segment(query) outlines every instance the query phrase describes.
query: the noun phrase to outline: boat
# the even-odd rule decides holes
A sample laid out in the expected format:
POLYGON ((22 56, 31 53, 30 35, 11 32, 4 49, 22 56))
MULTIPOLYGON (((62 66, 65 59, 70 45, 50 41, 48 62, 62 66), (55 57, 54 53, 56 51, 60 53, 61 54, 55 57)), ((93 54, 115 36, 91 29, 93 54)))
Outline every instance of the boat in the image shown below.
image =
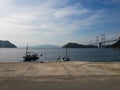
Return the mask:
POLYGON ((62 57, 62 59, 59 55, 59 59, 58 57, 57 61, 71 61, 71 60, 68 55, 67 52, 67 47, 66 49, 66 53, 65 57, 62 57))
POLYGON ((28 62, 33 61, 37 61, 39 58, 37 54, 33 52, 29 52, 28 49, 28 44, 26 50, 26 55, 24 57, 23 55, 24 61, 28 62))

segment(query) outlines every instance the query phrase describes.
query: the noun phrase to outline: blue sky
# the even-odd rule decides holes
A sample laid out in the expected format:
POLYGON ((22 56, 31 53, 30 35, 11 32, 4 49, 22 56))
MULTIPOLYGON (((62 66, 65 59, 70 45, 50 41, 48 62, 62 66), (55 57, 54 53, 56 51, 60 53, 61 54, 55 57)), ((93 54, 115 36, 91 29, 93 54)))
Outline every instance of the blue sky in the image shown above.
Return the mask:
POLYGON ((108 38, 117 38, 120 34, 120 0, 0 0, 0 39, 3 40, 8 40, 12 42, 18 46, 25 46, 27 42, 30 45, 40 45, 49 44, 60 45, 60 46, 65 44, 68 42, 75 42, 84 44, 88 44, 91 40, 94 42, 96 36, 100 36, 101 34, 105 34, 107 39, 108 38))

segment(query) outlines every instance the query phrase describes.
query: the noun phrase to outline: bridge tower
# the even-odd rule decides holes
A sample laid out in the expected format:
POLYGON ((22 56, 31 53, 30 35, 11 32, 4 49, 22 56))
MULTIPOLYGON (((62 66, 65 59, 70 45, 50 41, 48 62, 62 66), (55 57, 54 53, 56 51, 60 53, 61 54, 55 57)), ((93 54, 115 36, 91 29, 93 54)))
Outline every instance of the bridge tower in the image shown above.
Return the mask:
POLYGON ((96 36, 96 42, 98 49, 100 45, 99 44, 99 36, 96 36))
POLYGON ((101 48, 105 48, 105 34, 102 34, 101 37, 101 48))

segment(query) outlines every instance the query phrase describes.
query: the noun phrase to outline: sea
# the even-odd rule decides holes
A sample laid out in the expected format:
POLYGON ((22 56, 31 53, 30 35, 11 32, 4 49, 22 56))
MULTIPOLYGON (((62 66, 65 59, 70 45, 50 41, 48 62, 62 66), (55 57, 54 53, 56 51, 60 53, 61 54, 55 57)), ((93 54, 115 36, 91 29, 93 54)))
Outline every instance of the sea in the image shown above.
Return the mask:
MULTIPOLYGON (((120 49, 103 48, 99 49, 101 48, 69 48, 68 50, 67 48, 67 53, 69 57, 71 60, 72 61, 83 61, 98 62, 120 62, 120 49)), ((48 49, 44 48, 44 49, 39 48, 33 49, 32 48, 28 50, 31 52, 34 52, 38 54, 39 58, 38 62, 41 61, 45 61, 52 62, 57 61, 58 57, 64 57, 66 54, 66 49, 64 48, 60 48, 48 49)), ((0 48, 0 62, 19 62, 23 61, 23 56, 25 56, 25 52, 26 52, 25 48, 0 48)))

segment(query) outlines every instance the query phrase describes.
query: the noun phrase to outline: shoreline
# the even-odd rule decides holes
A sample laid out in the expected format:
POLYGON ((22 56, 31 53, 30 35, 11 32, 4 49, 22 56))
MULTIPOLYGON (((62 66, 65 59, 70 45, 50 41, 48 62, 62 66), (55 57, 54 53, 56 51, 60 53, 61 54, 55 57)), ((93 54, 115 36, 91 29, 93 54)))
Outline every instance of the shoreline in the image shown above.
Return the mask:
POLYGON ((54 61, 56 60, 52 61, 43 61, 45 60, 41 61, 37 61, 33 62, 33 61, 28 62, 30 61, 26 61, 20 60, 22 61, 15 61, 17 62, 13 61, 11 62, 5 61, 7 62, 1 61, 0 62, 1 63, 42 63, 40 62, 47 63, 58 63, 65 62, 63 63, 76 62, 82 62, 95 63, 120 63, 120 61, 106 61, 108 62, 100 61, 89 61, 79 60, 75 61, 77 60, 73 61, 75 60, 69 61, 56 61, 58 60, 54 61))

